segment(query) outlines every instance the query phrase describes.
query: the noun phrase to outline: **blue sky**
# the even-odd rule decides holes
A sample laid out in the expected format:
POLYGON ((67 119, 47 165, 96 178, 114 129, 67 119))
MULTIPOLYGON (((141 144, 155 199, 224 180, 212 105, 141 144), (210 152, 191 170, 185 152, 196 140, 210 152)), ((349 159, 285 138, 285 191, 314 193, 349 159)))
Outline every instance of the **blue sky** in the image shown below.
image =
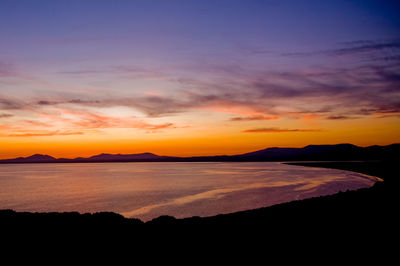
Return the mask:
POLYGON ((341 43, 362 40, 385 40, 397 38, 400 25, 399 12, 399 4, 394 1, 169 1, 3 1, 0 4, 1 55, 16 60, 40 58, 51 62, 68 59, 117 57, 122 58, 152 53, 154 57, 178 59, 187 56, 211 56, 215 54, 236 53, 243 49, 277 52, 296 52, 300 50, 318 50, 334 47, 341 43), (41 49, 48 49, 45 54, 41 49))

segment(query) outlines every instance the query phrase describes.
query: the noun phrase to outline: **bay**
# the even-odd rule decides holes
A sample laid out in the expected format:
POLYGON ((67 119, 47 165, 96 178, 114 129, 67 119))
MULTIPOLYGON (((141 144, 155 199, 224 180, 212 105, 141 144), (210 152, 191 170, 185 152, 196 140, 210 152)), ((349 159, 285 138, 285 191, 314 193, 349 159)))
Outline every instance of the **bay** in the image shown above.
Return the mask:
POLYGON ((119 213, 127 217, 134 217, 147 221, 162 215, 169 215, 179 218, 195 216, 209 216, 269 206, 280 203, 372 186, 378 179, 374 177, 352 172, 340 170, 288 165, 277 162, 134 162, 132 163, 85 163, 63 164, 8 164, 0 165, 0 209, 12 209, 18 211, 43 212, 61 212, 68 211, 89 212, 110 211, 119 213))

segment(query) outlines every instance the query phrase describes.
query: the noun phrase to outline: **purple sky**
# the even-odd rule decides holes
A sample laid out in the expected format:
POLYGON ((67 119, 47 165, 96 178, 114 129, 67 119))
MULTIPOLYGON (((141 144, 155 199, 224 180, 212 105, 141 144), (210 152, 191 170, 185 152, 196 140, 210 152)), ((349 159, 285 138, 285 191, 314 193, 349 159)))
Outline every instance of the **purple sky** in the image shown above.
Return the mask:
MULTIPOLYGON (((242 134, 249 132, 287 132, 318 133, 335 127, 328 122, 358 119, 370 119, 362 124, 376 124, 375 131, 381 126, 383 120, 370 120, 389 116, 398 119, 400 111, 400 4, 396 1, 251 1, 183 1, 23 1, 1 0, 0 5, 0 141, 7 142, 19 137, 60 136, 65 138, 104 135, 111 136, 135 134, 142 140, 147 138, 145 134, 158 132, 161 140, 199 132, 207 135, 242 134), (321 123, 308 124, 309 119, 317 120, 321 123), (123 133, 112 132, 112 129, 124 129, 123 133)), ((392 126, 397 120, 385 121, 386 131, 399 129, 392 126)), ((370 143, 387 135, 370 135, 370 143)), ((354 131, 364 129, 354 124, 354 131)), ((398 139, 398 134, 390 137, 392 141, 398 139)))

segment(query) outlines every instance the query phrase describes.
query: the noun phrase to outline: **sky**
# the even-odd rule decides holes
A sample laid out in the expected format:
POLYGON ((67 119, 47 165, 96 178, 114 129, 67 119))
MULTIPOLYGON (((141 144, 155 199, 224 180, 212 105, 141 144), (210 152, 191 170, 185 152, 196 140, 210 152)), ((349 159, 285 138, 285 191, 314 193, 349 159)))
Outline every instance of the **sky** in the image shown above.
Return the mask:
POLYGON ((223 0, 140 1, 108 0, 0 0, 0 159, 41 153, 67 158, 105 153, 130 153, 151 152, 161 155, 187 156, 196 155, 239 154, 269 147, 301 147, 311 144, 353 143, 360 146, 383 145, 400 142, 400 15, 399 1, 301 0, 223 0))

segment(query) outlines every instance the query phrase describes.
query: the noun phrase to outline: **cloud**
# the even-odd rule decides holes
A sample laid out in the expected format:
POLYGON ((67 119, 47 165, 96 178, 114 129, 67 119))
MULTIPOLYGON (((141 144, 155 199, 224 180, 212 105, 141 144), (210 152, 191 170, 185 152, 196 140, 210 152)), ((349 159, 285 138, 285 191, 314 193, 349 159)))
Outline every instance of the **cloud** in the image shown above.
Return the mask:
POLYGON ((55 131, 43 131, 37 132, 19 133, 15 133, 9 134, 6 136, 13 137, 29 137, 48 136, 58 136, 77 135, 83 135, 84 133, 85 132, 75 131, 61 131, 57 130, 55 131))
POLYGON ((14 115, 6 113, 2 113, 4 114, 0 114, 0 118, 7 118, 15 116, 14 115))
MULTIPOLYGON (((64 116, 73 117, 64 122, 64 123, 71 126, 71 127, 85 129, 112 128, 133 128, 146 130, 150 130, 154 132, 160 129, 173 128, 174 124, 172 123, 153 124, 134 117, 117 117, 101 114, 86 110, 64 109, 60 109, 62 118, 64 116)), ((53 119, 57 121, 57 117, 53 119)))
POLYGON ((331 55, 339 55, 352 54, 359 53, 374 52, 391 49, 400 49, 400 41, 396 40, 394 41, 385 42, 367 41, 361 41, 349 42, 347 43, 349 47, 342 48, 334 50, 331 50, 325 51, 326 54, 331 55))
POLYGON ((51 105, 70 104, 74 104, 87 105, 94 104, 92 105, 101 104, 101 102, 97 100, 88 100, 76 99, 72 99, 70 100, 40 100, 36 102, 36 104, 41 105, 51 105))
POLYGON ((154 130, 152 131, 166 128, 170 128, 174 126, 174 124, 172 123, 163 123, 165 124, 153 125, 147 125, 144 127, 145 129, 154 130))
POLYGON ((252 115, 250 116, 246 116, 234 117, 230 118, 230 121, 247 121, 264 120, 273 120, 282 118, 279 116, 275 116, 257 115, 252 115))
POLYGON ((1 97, 0 95, 0 110, 13 110, 24 109, 28 107, 28 104, 20 100, 14 99, 12 99, 8 97, 1 97))
MULTIPOLYGON (((372 64, 345 68, 307 68, 282 71, 255 71, 243 70, 240 74, 233 71, 224 71, 215 77, 206 79, 201 77, 181 79, 178 84, 182 89, 170 91, 164 95, 146 94, 133 96, 106 95, 98 94, 92 96, 51 99, 38 99, 34 104, 44 107, 49 106, 75 106, 103 108, 107 107, 124 106, 140 111, 150 117, 170 116, 194 110, 207 110, 211 112, 221 112, 239 115, 229 119, 233 121, 260 120, 270 120, 285 117, 293 119, 300 119, 308 114, 312 114, 330 119, 337 117, 344 113, 348 116, 366 116, 376 114, 400 113, 400 97, 399 93, 400 81, 400 67, 396 64, 372 64)), ((23 103, 0 98, 0 109, 22 108, 23 103)))
POLYGON ((10 62, 4 62, 0 61, 0 80, 1 84, 6 84, 6 85, 19 83, 24 82, 30 82, 34 81, 43 84, 39 78, 34 77, 23 71, 14 64, 10 62))
MULTIPOLYGON (((231 115, 230 121, 245 121, 270 120, 282 118, 301 119, 308 117, 331 120, 349 119, 354 117, 398 115, 400 111, 400 65, 393 60, 399 56, 400 41, 375 41, 361 40, 341 44, 338 49, 326 50, 314 53, 325 56, 360 55, 368 54, 368 58, 387 58, 387 60, 371 61, 354 64, 343 64, 338 67, 294 67, 283 70, 268 70, 260 67, 252 68, 240 63, 223 63, 213 62, 204 64, 185 66, 171 66, 172 71, 166 67, 152 68, 143 68, 135 66, 111 66, 99 68, 66 71, 62 74, 77 75, 89 75, 110 73, 122 78, 157 78, 168 82, 168 89, 159 94, 138 94, 135 87, 130 95, 128 89, 120 94, 115 88, 107 92, 85 93, 68 92, 52 96, 27 98, 12 98, 8 95, 0 95, 0 109, 17 116, 13 111, 23 110, 38 113, 51 113, 54 109, 77 110, 70 122, 68 116, 55 115, 54 122, 62 118, 64 123, 80 128, 128 127, 148 129, 160 125, 144 122, 156 117, 173 116, 197 110, 224 113, 231 115), (131 108, 148 116, 142 121, 136 118, 126 118, 109 117, 100 111, 91 113, 86 110, 99 110, 119 106, 131 108)), ((13 69, 3 64, 0 68, 0 73, 5 73, 13 69)), ((262 48, 249 48, 254 53, 266 53, 262 48)))
MULTIPOLYGON (((28 116, 18 116, 16 114, 12 125, 4 123, 0 125, 1 136, 21 137, 50 136, 82 135, 86 132, 93 132, 93 130, 115 128, 129 128, 143 130, 149 133, 157 133, 164 129, 171 129, 176 128, 175 124, 170 122, 158 123, 151 123, 135 117, 129 116, 120 117, 116 116, 112 116, 80 108, 51 105, 46 104, 39 109, 32 111, 28 111, 32 119, 28 119, 28 116), (43 107, 52 108, 44 110, 43 107)), ((83 100, 78 102, 83 105, 83 100)), ((9 117, 7 114, 1 117, 9 117)))
POLYGON ((36 103, 39 105, 52 105, 59 104, 57 102, 53 102, 45 100, 41 100, 36 103))
POLYGON ((25 120, 21 120, 17 123, 21 126, 26 127, 47 127, 45 128, 50 127, 52 126, 48 123, 46 123, 39 121, 35 120, 23 119, 25 120))
POLYGON ((331 120, 342 120, 355 119, 358 117, 343 115, 330 115, 332 116, 327 116, 326 119, 331 120))
POLYGON ((172 70, 173 67, 171 65, 168 69, 156 68, 146 68, 137 66, 121 65, 112 65, 114 66, 109 66, 101 68, 92 68, 73 70, 59 71, 58 74, 73 76, 82 77, 100 75, 102 76, 107 75, 122 76, 126 79, 136 79, 140 78, 155 79, 162 79, 166 80, 170 79, 170 75, 167 72, 172 70))
POLYGON ((321 55, 332 56, 356 55, 365 54, 369 54, 373 57, 370 59, 377 59, 376 55, 388 52, 393 52, 397 54, 393 56, 384 57, 387 61, 392 59, 396 60, 399 55, 400 47, 400 40, 383 41, 363 40, 357 40, 359 41, 348 42, 344 42, 340 43, 343 47, 334 49, 326 50, 315 51, 303 52, 291 52, 281 53, 280 56, 291 57, 301 57, 321 55))
MULTIPOLYGON (((244 70, 239 73, 233 71, 226 71, 225 65, 223 73, 205 78, 201 75, 195 78, 180 79, 179 83, 180 89, 168 91, 164 94, 147 94, 127 96, 98 94, 94 95, 85 95, 66 97, 60 96, 53 98, 49 97, 29 102, 0 96, 0 110, 31 110, 41 108, 60 108, 79 109, 88 107, 103 108, 121 106, 132 108, 145 114, 149 117, 158 117, 175 115, 194 110, 207 110, 211 112, 220 112, 236 114, 230 121, 272 120, 280 118, 301 119, 304 115, 313 114, 322 118, 333 120, 344 114, 348 116, 365 116, 379 114, 400 113, 400 67, 396 64, 372 64, 346 68, 306 68, 281 71, 264 71, 244 70)), ((90 124, 101 125, 102 117, 97 119, 88 119, 90 124)), ((105 124, 110 124, 112 120, 108 120, 105 124)))
POLYGON ((283 133, 300 132, 319 132, 322 130, 318 129, 290 129, 272 128, 253 128, 255 129, 250 129, 242 131, 245 133, 283 133))

